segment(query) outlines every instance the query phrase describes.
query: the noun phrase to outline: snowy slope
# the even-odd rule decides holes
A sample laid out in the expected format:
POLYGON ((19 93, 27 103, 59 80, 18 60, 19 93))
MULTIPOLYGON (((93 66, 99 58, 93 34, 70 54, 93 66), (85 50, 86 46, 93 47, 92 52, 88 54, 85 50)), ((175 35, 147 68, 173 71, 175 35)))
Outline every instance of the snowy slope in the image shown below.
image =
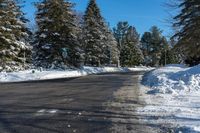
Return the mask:
POLYGON ((152 69, 153 68, 142 67, 130 68, 126 68, 108 67, 83 67, 82 69, 72 70, 61 71, 57 70, 51 70, 41 71, 41 72, 38 70, 29 70, 16 72, 6 73, 4 72, 0 73, 0 82, 18 82, 22 81, 39 80, 51 79, 64 78, 76 77, 85 76, 91 74, 96 74, 110 72, 121 72, 138 71, 147 71, 152 69))

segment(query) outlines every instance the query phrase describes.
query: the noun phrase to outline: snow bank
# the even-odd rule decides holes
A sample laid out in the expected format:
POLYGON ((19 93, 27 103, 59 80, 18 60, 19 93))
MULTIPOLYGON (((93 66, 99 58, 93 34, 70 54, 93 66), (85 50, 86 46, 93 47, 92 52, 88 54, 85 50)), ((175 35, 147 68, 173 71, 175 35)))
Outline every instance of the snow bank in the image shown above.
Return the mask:
POLYGON ((72 70, 61 71, 59 70, 48 70, 44 71, 34 70, 30 70, 15 72, 8 73, 4 72, 0 73, 0 82, 18 82, 23 81, 40 80, 52 79, 63 78, 67 78, 85 76, 91 74, 95 74, 111 72, 122 72, 139 71, 147 71, 152 69, 153 68, 142 67, 130 68, 126 68, 108 67, 83 67, 82 69, 72 70))
POLYGON ((161 68, 158 69, 151 72, 144 77, 145 81, 143 83, 144 85, 149 86, 150 86, 151 90, 147 92, 150 94, 155 94, 159 93, 166 94, 164 93, 172 94, 191 93, 195 93, 198 91, 200 91, 200 65, 194 67, 188 68, 182 65, 168 65, 168 66, 161 68))
POLYGON ((195 133, 200 132, 200 73, 200 65, 193 67, 188 68, 183 65, 178 65, 169 65, 165 67, 157 69, 146 74, 143 78, 143 84, 140 89, 140 99, 144 100, 146 106, 142 107, 138 107, 137 110, 138 115, 143 115, 147 118, 142 119, 143 123, 154 125, 159 127, 166 131, 163 132, 186 133, 195 133))
POLYGON ((138 107, 137 110, 138 115, 146 116, 143 118, 145 119, 141 119, 142 123, 149 125, 160 127, 161 129, 165 130, 167 130, 163 132, 182 133, 199 133, 200 131, 200 93, 198 92, 190 94, 186 93, 183 93, 178 95, 166 94, 158 93, 155 95, 148 94, 149 88, 145 86, 141 86, 140 93, 140 99, 144 100, 146 106, 142 107, 138 107))

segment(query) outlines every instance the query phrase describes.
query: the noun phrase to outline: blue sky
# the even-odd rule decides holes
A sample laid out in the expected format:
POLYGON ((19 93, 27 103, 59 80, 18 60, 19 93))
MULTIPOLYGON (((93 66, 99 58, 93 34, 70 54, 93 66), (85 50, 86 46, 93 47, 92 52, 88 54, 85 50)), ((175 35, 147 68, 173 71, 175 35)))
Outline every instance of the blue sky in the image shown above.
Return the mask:
MULTIPOLYGON (((110 27, 114 27, 119 21, 128 21, 130 25, 132 25, 136 27, 138 32, 141 34, 145 33, 144 32, 149 30, 151 26, 156 25, 164 31, 164 35, 169 35, 170 33, 170 29, 171 29, 168 23, 167 24, 165 20, 169 17, 165 7, 163 5, 166 0, 97 0, 97 2, 101 10, 102 14, 102 15, 110 25, 110 27)), ((34 20, 34 15, 35 11, 33 3, 34 2, 38 0, 27 0, 26 4, 25 5, 24 10, 27 14, 27 16, 31 21, 32 23, 34 20)), ((78 11, 84 12, 87 6, 89 0, 72 0, 70 1, 76 3, 75 9, 78 11)))

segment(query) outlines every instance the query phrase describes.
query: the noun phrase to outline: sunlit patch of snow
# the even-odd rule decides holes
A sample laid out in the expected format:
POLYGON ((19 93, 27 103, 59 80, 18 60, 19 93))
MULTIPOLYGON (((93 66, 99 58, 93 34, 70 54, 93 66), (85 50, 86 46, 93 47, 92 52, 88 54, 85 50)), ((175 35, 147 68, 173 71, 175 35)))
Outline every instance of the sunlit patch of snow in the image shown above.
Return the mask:
POLYGON ((106 73, 109 72, 121 72, 140 71, 148 71, 152 69, 153 68, 143 67, 127 68, 109 67, 84 67, 81 69, 73 70, 69 69, 64 71, 60 70, 47 70, 43 71, 39 70, 28 70, 24 71, 14 72, 9 73, 3 72, 0 73, 0 82, 18 82, 22 81, 39 80, 55 79, 62 78, 67 78, 84 76, 92 74, 106 73))
POLYGON ((82 115, 81 111, 80 113, 79 111, 78 115, 82 115))
POLYGON ((161 68, 155 70, 148 74, 145 78, 146 80, 143 84, 150 87, 149 94, 155 94, 159 93, 166 94, 166 93, 173 94, 179 94, 184 93, 182 94, 189 93, 195 93, 198 91, 200 91, 200 65, 193 67, 189 68, 185 67, 182 65, 168 65, 168 66, 161 68))
POLYGON ((140 115, 144 115, 147 117, 141 120, 147 124, 152 124, 159 125, 165 128, 169 128, 173 130, 173 132, 181 132, 185 133, 190 132, 195 133, 200 132, 200 74, 200 65, 190 68, 177 65, 170 65, 163 68, 160 68, 153 71, 142 78, 147 80, 143 81, 140 90, 140 94, 141 94, 139 98, 145 101, 146 106, 137 108, 137 113, 140 115))
POLYGON ((38 111, 36 112, 38 113, 43 113, 47 110, 43 109, 38 111))
POLYGON ((199 126, 192 128, 196 131, 199 131, 200 133, 200 126, 199 126))
POLYGON ((36 113, 36 116, 46 115, 53 114, 59 113, 57 112, 60 110, 54 109, 40 109, 42 110, 38 110, 36 113))
POLYGON ((54 114, 58 112, 58 110, 57 109, 54 109, 46 111, 51 114, 54 114))

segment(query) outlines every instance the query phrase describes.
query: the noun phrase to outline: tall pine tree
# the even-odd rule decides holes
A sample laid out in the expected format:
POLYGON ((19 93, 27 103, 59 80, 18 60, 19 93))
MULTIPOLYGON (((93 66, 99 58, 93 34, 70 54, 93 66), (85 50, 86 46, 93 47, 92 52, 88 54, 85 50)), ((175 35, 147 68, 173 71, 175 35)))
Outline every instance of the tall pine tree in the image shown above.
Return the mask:
POLYGON ((127 31, 124 42, 124 45, 122 45, 122 49, 120 59, 121 57, 121 62, 122 66, 130 66, 128 67, 139 65, 143 63, 143 58, 144 60, 143 54, 140 48, 140 44, 139 35, 136 30, 135 27, 130 26, 127 31))
POLYGON ((30 53, 30 47, 28 43, 27 44, 28 34, 26 26, 26 19, 24 19, 24 13, 20 10, 20 6, 18 4, 15 0, 0 0, 0 20, 1 18, 0 25, 0 71, 5 70, 5 71, 22 70, 26 68, 28 66, 26 56, 31 54, 30 53))
POLYGON ((115 37, 118 43, 118 48, 121 54, 122 45, 123 46, 124 45, 124 41, 129 27, 130 27, 128 23, 129 22, 124 21, 126 22, 121 22, 123 21, 119 22, 115 28, 113 29, 114 33, 114 37, 115 37))
POLYGON ((175 46, 179 49, 183 50, 184 53, 188 62, 192 62, 189 64, 193 64, 194 65, 200 63, 200 35, 200 1, 198 0, 181 0, 179 5, 180 11, 180 13, 173 19, 175 20, 173 25, 177 30, 176 34, 173 36, 178 40, 178 44, 175 46))
POLYGON ((118 44, 117 44, 119 52, 119 58, 120 60, 118 65, 124 65, 123 63, 124 61, 122 57, 123 57, 124 53, 124 48, 125 44, 126 36, 129 26, 128 22, 126 21, 121 21, 119 22, 118 22, 117 26, 113 28, 114 36, 118 44))
POLYGON ((140 48, 141 47, 140 45, 139 34, 137 32, 135 27, 131 26, 129 26, 128 22, 124 21, 125 22, 119 22, 115 28, 114 29, 114 35, 118 43, 118 47, 120 51, 120 62, 122 66, 131 66, 138 65, 142 64, 144 59, 143 54, 140 48))
POLYGON ((162 51, 164 51, 168 49, 168 43, 166 39, 162 34, 162 32, 158 27, 154 26, 150 29, 150 32, 145 32, 141 39, 142 49, 143 53, 145 57, 145 61, 144 63, 145 65, 154 66, 159 66, 160 64, 161 54, 162 56, 162 51))
POLYGON ((145 32, 142 37, 141 40, 142 49, 141 47, 144 57, 144 65, 148 65, 147 66, 151 64, 152 60, 151 55, 150 57, 151 47, 152 36, 151 32, 145 32))
POLYGON ((83 38, 85 42, 84 41, 85 57, 85 64, 89 65, 93 65, 99 66, 104 64, 104 65, 108 63, 110 59, 110 53, 113 52, 109 50, 114 50, 117 48, 114 48, 115 43, 112 42, 114 42, 112 32, 110 32, 108 26, 101 15, 99 7, 97 5, 96 0, 90 0, 84 16, 84 25, 83 23, 84 36, 83 38))
POLYGON ((77 36, 78 31, 78 27, 75 20, 76 18, 72 10, 73 4, 65 0, 43 0, 42 2, 37 4, 38 11, 37 12, 36 17, 36 21, 38 26, 38 30, 35 37, 36 38, 34 47, 36 64, 38 66, 48 68, 64 68, 74 66, 76 66, 80 59, 81 55, 81 50, 79 42, 77 36))
POLYGON ((107 31, 107 37, 106 35, 107 39, 107 44, 109 44, 107 47, 108 53, 107 57, 109 57, 109 62, 106 63, 112 64, 116 64, 118 65, 119 60, 120 52, 118 48, 118 44, 117 41, 114 36, 112 31, 110 30, 107 31))

